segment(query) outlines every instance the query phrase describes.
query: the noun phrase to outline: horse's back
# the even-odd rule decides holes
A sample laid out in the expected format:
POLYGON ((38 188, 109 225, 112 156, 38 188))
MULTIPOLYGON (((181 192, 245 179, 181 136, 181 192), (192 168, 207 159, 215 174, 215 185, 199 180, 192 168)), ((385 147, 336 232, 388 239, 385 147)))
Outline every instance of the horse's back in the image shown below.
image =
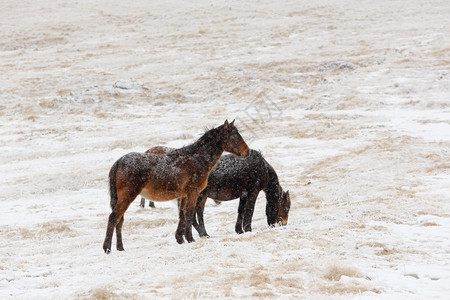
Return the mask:
POLYGON ((136 181, 144 183, 150 181, 160 185, 167 181, 177 181, 177 185, 180 178, 183 174, 182 170, 177 166, 175 162, 163 154, 140 153, 136 152, 131 152, 121 157, 118 161, 118 177, 126 178, 130 181, 136 181))
POLYGON ((258 151, 252 150, 250 154, 247 158, 243 159, 238 158, 230 154, 222 157, 217 165, 210 174, 208 181, 208 185, 204 192, 209 197, 216 200, 226 201, 235 199, 240 197, 244 191, 254 190, 255 189, 262 190, 267 185, 268 177, 265 160, 258 151))

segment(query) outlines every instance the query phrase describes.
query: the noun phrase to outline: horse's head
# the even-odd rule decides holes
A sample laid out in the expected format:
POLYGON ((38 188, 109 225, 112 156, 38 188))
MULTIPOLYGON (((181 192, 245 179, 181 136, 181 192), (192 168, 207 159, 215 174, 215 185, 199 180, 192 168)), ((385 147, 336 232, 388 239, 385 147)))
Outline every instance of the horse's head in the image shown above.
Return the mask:
POLYGON ((234 125, 234 120, 230 123, 226 120, 222 126, 223 138, 223 149, 226 151, 231 153, 236 156, 241 158, 245 158, 250 152, 249 148, 234 125))
POLYGON ((283 226, 286 226, 288 221, 288 217, 291 203, 290 198, 289 191, 284 192, 283 190, 280 196, 280 207, 279 212, 277 218, 277 223, 283 226))

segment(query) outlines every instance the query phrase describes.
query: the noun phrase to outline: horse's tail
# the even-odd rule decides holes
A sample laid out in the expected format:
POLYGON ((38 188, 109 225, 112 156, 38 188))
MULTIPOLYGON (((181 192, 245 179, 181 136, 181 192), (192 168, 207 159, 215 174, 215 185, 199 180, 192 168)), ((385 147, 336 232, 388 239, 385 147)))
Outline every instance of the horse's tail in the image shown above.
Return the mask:
POLYGON ((119 160, 115 162, 111 168, 109 174, 109 185, 110 199, 110 203, 111 209, 114 209, 118 200, 116 184, 116 175, 118 168, 119 164, 119 160))

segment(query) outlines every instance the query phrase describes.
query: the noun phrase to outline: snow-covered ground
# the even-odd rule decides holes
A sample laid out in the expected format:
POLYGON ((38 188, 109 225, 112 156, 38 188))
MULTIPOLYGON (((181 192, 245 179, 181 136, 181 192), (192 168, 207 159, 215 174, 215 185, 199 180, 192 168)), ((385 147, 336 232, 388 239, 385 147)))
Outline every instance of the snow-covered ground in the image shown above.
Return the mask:
POLYGON ((0 10, 0 299, 14 299, 217 298, 309 298, 448 299, 450 292, 450 7, 449 1, 297 1, 181 1, 53 0, 27 1, 2 0, 0 10), (183 146, 196 140, 204 129, 233 119, 252 148, 259 149, 278 172, 283 188, 291 192, 292 204, 288 226, 267 229, 264 194, 259 195, 253 221, 253 232, 238 236, 234 231, 238 200, 219 204, 208 200, 204 215, 210 239, 196 237, 196 243, 177 245, 174 235, 178 220, 175 202, 157 203, 157 209, 140 208, 137 200, 128 208, 123 229, 125 252, 115 251, 115 238, 111 255, 104 255, 102 245, 110 211, 106 177, 114 161, 130 151, 143 151, 154 145, 183 146))

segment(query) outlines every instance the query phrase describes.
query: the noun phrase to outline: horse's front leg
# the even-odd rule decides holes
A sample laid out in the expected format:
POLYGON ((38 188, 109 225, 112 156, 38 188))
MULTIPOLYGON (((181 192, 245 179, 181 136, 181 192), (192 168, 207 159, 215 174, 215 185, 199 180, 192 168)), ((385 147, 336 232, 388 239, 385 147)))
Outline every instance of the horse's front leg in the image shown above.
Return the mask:
POLYGON ((198 199, 199 193, 193 193, 189 195, 186 198, 184 209, 185 213, 184 212, 185 220, 185 236, 186 240, 190 243, 195 241, 192 234, 192 224, 195 213, 196 204, 198 199))
POLYGON ((251 224, 253 214, 256 200, 259 193, 259 191, 253 191, 249 193, 245 207, 244 212, 243 228, 245 232, 250 232, 252 231, 251 224))
POLYGON ((189 243, 195 241, 192 235, 192 224, 195 211, 195 207, 197 199, 199 193, 194 193, 196 194, 191 194, 187 196, 180 199, 179 204, 179 223, 175 235, 177 242, 180 244, 184 243, 183 235, 189 243))
POLYGON ((184 239, 183 237, 185 234, 185 227, 186 229, 185 220, 185 211, 183 208, 185 204, 186 200, 186 197, 185 197, 178 199, 179 220, 178 226, 176 231, 175 233, 175 237, 178 243, 180 244, 184 243, 184 239))

